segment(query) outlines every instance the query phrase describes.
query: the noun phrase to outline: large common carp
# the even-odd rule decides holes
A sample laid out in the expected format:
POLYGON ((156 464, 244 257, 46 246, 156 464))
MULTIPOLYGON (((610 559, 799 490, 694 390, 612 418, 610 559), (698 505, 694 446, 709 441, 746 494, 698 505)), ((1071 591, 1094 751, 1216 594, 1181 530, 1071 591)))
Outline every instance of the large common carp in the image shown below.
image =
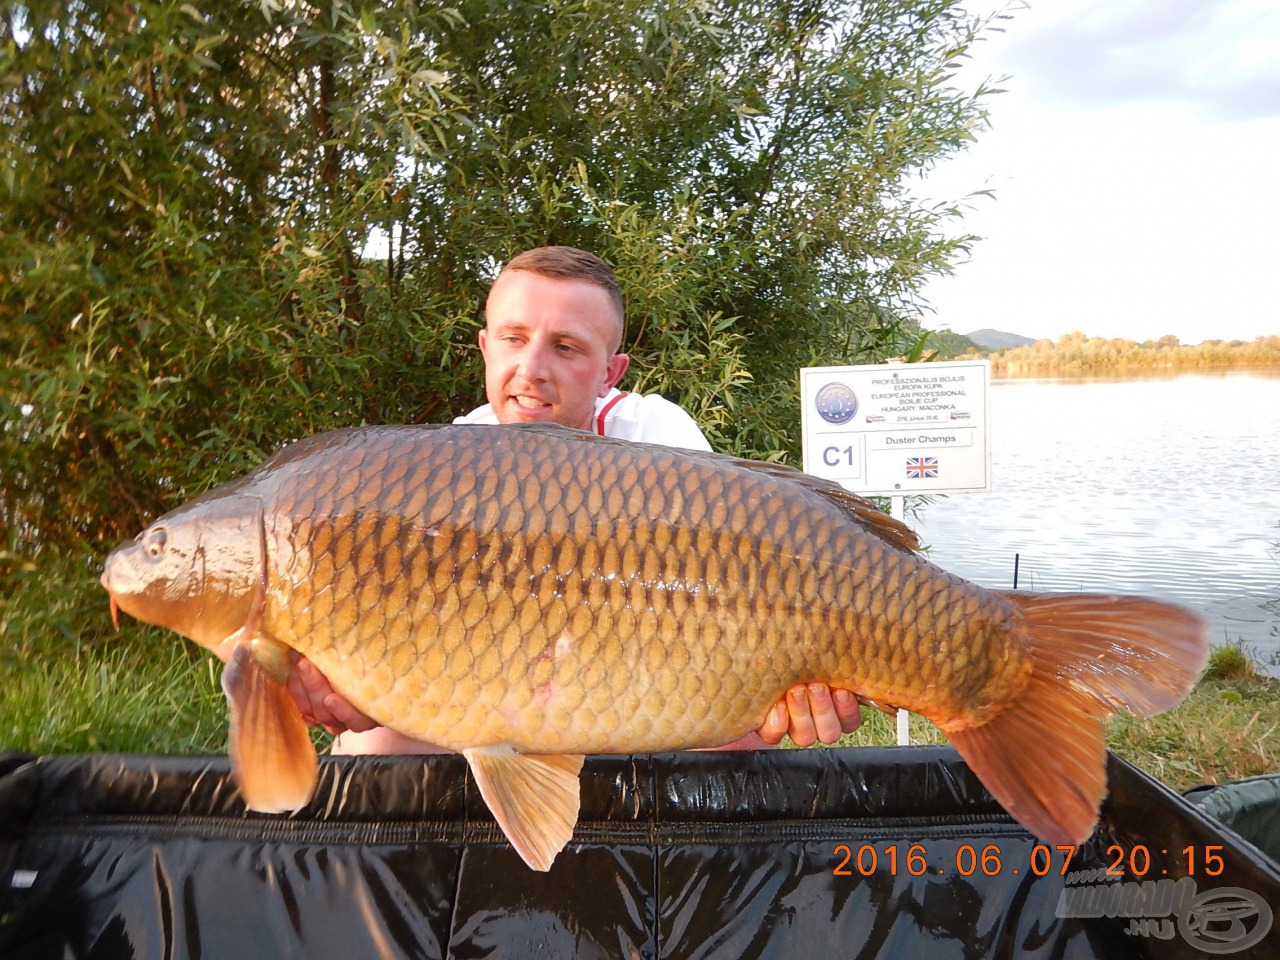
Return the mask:
POLYGON ((603 438, 554 426, 372 427, 327 433, 287 446, 255 470, 162 517, 108 558, 102 580, 115 605, 140 619, 172 628, 225 659, 234 773, 249 808, 274 812, 300 808, 314 792, 317 763, 300 712, 284 686, 292 649, 308 657, 350 703, 387 727, 464 753, 490 809, 518 851, 534 869, 545 869, 571 837, 578 811, 578 773, 585 753, 660 751, 722 744, 760 726, 769 707, 795 682, 819 680, 924 716, 938 725, 1004 808, 1048 843, 1080 843, 1091 833, 1105 789, 1102 718, 1122 707, 1147 716, 1177 703, 1194 683, 1206 656, 1206 630, 1200 618, 1175 606, 1135 597, 992 593, 921 560, 913 532, 838 486, 774 465, 603 438))

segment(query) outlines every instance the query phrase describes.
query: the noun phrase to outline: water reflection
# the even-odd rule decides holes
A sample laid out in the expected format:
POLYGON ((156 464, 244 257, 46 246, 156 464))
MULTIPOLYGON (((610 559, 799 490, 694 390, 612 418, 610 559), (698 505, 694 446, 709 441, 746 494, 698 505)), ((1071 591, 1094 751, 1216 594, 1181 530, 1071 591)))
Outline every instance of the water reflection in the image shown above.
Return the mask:
POLYGON ((1211 617, 1214 643, 1240 639, 1280 675, 1280 371, 1102 378, 995 380, 991 394, 993 493, 945 497, 923 508, 916 526, 936 563, 986 586, 1011 587, 1015 553, 1020 555, 1019 587, 1040 590, 1139 592, 1184 603, 1211 617))

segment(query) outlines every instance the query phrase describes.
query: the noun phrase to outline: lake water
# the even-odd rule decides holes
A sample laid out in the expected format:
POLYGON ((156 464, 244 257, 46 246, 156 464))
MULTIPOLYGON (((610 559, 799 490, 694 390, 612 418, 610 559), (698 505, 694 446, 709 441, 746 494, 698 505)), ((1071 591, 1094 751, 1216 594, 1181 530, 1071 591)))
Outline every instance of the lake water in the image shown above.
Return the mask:
POLYGON ((940 497, 909 519, 940 566, 983 585, 1005 589, 1012 587, 1015 554, 1019 555, 1018 588, 1042 591, 1093 591, 1143 594, 1179 602, 1204 613, 1211 621, 1213 643, 1240 641, 1271 674, 1280 675, 1280 371, 1105 379, 1014 379, 993 381, 991 393, 991 492, 940 497))

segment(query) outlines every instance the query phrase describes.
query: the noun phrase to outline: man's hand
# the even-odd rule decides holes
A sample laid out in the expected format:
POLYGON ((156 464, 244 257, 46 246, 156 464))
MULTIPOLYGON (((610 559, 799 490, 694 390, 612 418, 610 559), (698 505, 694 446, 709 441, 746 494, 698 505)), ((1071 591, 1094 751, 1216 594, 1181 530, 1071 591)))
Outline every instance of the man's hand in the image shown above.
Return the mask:
POLYGON ((293 652, 293 668, 290 672, 287 685, 307 724, 322 726, 331 733, 337 735, 347 731, 364 732, 379 726, 376 722, 357 710, 333 690, 328 681, 312 663, 300 654, 293 652))
POLYGON ((826 683, 793 684, 785 697, 774 705, 758 732, 766 744, 777 744, 787 734, 797 746, 806 747, 818 741, 828 744, 836 743, 842 735, 856 731, 861 724, 860 704, 855 694, 842 688, 833 690, 826 683))

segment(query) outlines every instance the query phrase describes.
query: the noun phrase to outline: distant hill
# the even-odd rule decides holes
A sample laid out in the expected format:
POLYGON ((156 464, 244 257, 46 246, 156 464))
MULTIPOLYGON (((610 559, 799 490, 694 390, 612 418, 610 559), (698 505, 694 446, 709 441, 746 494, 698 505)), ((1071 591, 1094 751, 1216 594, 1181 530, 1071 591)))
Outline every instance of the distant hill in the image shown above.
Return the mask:
POLYGON ((927 349, 936 351, 940 359, 953 359, 967 353, 981 353, 984 349, 967 337, 948 330, 931 331, 927 345, 927 349))
POLYGON ((984 328, 964 335, 983 349, 996 350, 1033 344, 1038 341, 1032 338, 988 328, 984 328))

